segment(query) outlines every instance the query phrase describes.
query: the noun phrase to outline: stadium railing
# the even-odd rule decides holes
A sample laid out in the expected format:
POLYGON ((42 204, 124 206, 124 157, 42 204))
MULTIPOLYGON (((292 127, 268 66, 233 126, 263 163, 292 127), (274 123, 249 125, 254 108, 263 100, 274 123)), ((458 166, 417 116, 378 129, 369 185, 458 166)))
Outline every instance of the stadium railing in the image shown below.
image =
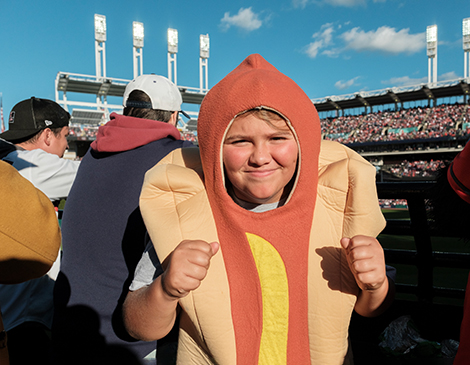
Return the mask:
MULTIPOLYGON (((438 267, 470 269, 470 254, 433 251, 431 237, 452 237, 451 232, 437 232, 427 214, 427 201, 431 196, 434 182, 422 181, 418 182, 377 182, 378 199, 407 199, 410 220, 399 220, 387 219, 387 225, 382 234, 394 236, 412 236, 415 247, 408 250, 384 248, 387 265, 412 265, 417 267, 417 285, 396 283, 397 296, 391 307, 378 317, 366 318, 353 313, 349 332, 354 358, 354 365, 384 364, 389 365, 407 364, 446 365, 452 364, 453 358, 426 354, 424 351, 420 356, 412 358, 390 354, 381 350, 380 343, 383 338, 383 331, 398 319, 407 316, 411 318, 422 340, 439 345, 442 341, 449 340, 459 341, 459 332, 463 314, 462 299, 465 293, 465 289, 446 288, 434 286, 433 270, 438 267), (442 298, 449 299, 448 303, 442 302, 442 298)), ((406 334, 396 330, 395 336, 406 338, 406 334)))
POLYGON ((426 200, 430 198, 434 181, 424 181, 420 182, 377 182, 377 190, 379 199, 407 199, 410 220, 387 220, 387 225, 382 234, 413 236, 415 245, 415 250, 384 249, 387 264, 400 264, 415 265, 417 269, 417 285, 396 283, 396 288, 398 293, 416 294, 418 301, 432 302, 434 297, 456 298, 462 299, 465 293, 464 289, 438 287, 434 285, 433 274, 433 269, 437 267, 470 269, 470 254, 466 253, 439 252, 433 251, 431 236, 446 237, 453 237, 451 232, 440 232, 435 229, 428 218, 426 204, 426 200))

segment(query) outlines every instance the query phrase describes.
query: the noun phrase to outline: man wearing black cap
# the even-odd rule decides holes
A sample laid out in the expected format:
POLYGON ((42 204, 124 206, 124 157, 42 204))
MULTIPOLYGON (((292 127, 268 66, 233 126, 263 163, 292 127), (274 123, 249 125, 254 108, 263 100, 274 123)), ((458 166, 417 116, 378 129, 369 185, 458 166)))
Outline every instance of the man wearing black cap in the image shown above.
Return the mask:
MULTIPOLYGON (((70 116, 60 105, 50 100, 33 97, 15 104, 9 116, 9 129, 0 135, 0 159, 11 164, 25 178, 41 191, 52 201, 57 201, 68 196, 80 163, 62 158, 67 147, 68 127, 70 116)), ((19 284, 9 285, 0 285, 0 307, 2 308, 4 324, 9 336, 9 348, 11 364, 36 363, 47 361, 49 354, 50 336, 49 331, 52 325, 53 307, 53 285, 59 269, 60 261, 59 255, 48 275, 19 284)))
POLYGON ((79 162, 62 159, 65 151, 68 147, 67 140, 69 133, 69 126, 70 114, 63 109, 60 105, 50 100, 33 97, 15 104, 9 116, 9 129, 0 135, 0 158, 14 166, 24 177, 32 182, 35 187, 42 191, 53 201, 67 197, 79 166, 79 162))

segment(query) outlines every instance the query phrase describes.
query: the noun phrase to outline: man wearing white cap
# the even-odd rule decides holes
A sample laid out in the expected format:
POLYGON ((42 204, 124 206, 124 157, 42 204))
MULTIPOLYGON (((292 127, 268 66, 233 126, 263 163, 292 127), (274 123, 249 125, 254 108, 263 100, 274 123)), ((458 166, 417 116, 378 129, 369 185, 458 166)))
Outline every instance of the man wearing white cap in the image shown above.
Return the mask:
POLYGON ((171 151, 192 144, 180 140, 180 134, 176 126, 182 102, 181 94, 176 86, 165 77, 156 75, 141 75, 127 85, 123 99, 123 116, 112 112, 110 121, 99 129, 97 138, 83 159, 64 211, 62 223, 63 245, 63 260, 54 295, 55 313, 53 332, 55 363, 86 363, 89 355, 103 354, 110 349, 109 345, 117 345, 131 351, 141 359, 151 359, 155 357, 156 342, 138 342, 129 336, 122 325, 121 306, 136 266, 148 241, 145 227, 139 209, 139 197, 145 172, 171 151), (82 341, 86 333, 86 344, 82 341))

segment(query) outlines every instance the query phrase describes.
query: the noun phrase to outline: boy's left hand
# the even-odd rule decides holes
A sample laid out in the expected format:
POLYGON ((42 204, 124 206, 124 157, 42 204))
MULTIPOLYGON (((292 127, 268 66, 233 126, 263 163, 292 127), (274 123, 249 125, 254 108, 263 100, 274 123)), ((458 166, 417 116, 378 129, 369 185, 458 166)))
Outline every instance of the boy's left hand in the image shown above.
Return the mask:
POLYGON ((364 291, 373 291, 379 289, 384 283, 386 279, 386 273, 384 253, 383 249, 379 242, 374 237, 358 235, 351 238, 342 238, 340 242, 345 251, 349 266, 360 289, 364 291))

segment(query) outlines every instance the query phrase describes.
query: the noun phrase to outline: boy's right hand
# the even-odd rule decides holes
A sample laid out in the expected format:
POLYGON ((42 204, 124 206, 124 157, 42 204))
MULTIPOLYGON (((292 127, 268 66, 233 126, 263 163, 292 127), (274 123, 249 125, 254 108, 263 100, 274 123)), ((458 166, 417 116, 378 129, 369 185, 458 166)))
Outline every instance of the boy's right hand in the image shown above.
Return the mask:
POLYGON ((208 243, 201 240, 185 240, 180 243, 170 255, 167 268, 162 275, 161 282, 164 293, 172 299, 179 299, 185 297, 189 292, 198 288, 201 282, 205 277, 209 268, 211 258, 219 251, 219 242, 208 243))

